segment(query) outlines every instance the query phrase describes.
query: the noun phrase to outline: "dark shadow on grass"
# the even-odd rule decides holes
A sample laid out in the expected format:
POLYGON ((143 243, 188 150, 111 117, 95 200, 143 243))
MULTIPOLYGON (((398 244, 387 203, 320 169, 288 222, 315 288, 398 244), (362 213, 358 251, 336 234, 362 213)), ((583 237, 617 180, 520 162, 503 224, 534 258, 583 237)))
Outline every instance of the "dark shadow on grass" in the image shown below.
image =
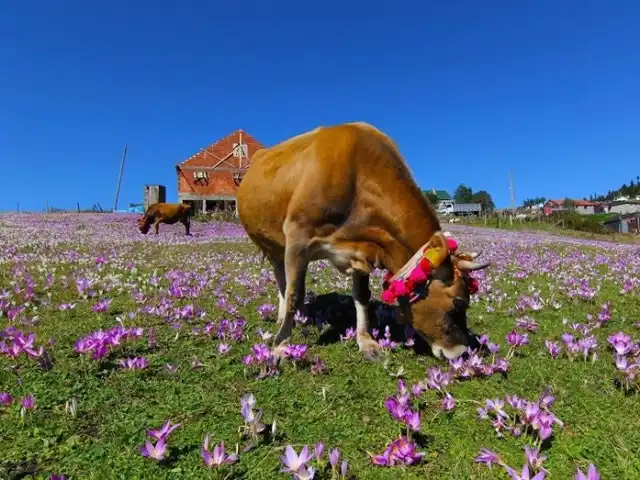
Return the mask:
POLYGON ((547 451, 551 449, 553 445, 553 443, 555 439, 555 434, 552 434, 551 436, 541 442, 540 449, 542 451, 547 451))
POLYGON ((174 467, 176 463, 181 457, 185 456, 191 452, 195 451, 200 452, 201 449, 201 445, 186 445, 179 448, 175 447, 169 447, 168 451, 169 455, 164 458, 160 463, 163 467, 174 467))
POLYGON ((120 368, 119 363, 119 359, 111 358, 105 358, 100 361, 99 368, 96 373, 96 377, 103 377, 108 375, 112 372, 120 368))
MULTIPOLYGON (((319 322, 325 322, 330 326, 320 336, 317 343, 322 346, 340 342, 342 337, 350 327, 356 329, 356 313, 354 301, 351 295, 334 292, 316 296, 305 305, 305 314, 319 322)), ((395 308, 377 300, 372 299, 369 303, 369 314, 370 328, 378 328, 382 336, 384 329, 388 324, 392 340, 401 343, 406 342, 406 334, 405 327, 396 322, 395 308)), ((432 353, 428 343, 418 335, 414 335, 414 343, 413 348, 416 354, 423 355, 432 353)), ((474 332, 470 331, 469 344, 472 349, 477 349, 481 347, 474 332)))
POLYGON ((620 379, 614 379, 613 382, 614 387, 618 390, 622 392, 622 394, 626 397, 635 397, 637 394, 637 390, 633 388, 626 388, 625 386, 620 379))
POLYGON ((12 480, 17 479, 15 480, 32 477, 38 473, 38 464, 36 460, 26 460, 17 462, 9 461, 0 461, 0 478, 7 478, 12 480))
POLYGON ((420 447, 426 449, 430 443, 434 441, 435 437, 431 435, 426 435, 419 432, 413 432, 411 436, 413 441, 420 447))

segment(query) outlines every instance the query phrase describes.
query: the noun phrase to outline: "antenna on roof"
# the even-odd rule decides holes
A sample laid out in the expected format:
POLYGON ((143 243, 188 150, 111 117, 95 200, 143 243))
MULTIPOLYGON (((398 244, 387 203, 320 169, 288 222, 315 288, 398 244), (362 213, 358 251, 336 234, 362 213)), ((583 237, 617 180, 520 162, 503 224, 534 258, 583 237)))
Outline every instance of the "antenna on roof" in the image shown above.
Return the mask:
POLYGON ((243 142, 243 132, 240 128, 238 131, 239 138, 238 143, 234 145, 233 156, 238 158, 238 168, 233 174, 233 178, 236 185, 239 185, 245 172, 249 165, 248 154, 248 145, 243 142))
POLYGON ((238 143, 236 147, 236 155, 234 155, 238 157, 238 167, 241 169, 248 168, 248 146, 243 141, 243 132, 241 129, 238 131, 239 135, 239 139, 238 143), (243 160, 246 160, 246 166, 243 161, 243 160))

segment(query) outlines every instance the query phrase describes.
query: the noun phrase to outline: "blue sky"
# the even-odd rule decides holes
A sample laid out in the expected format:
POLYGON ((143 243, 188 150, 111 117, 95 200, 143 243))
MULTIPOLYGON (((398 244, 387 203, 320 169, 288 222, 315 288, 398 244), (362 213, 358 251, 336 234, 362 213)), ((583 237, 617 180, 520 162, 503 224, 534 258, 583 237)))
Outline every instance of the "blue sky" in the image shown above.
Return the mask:
POLYGON ((513 169, 517 202, 538 194, 548 197, 582 196, 615 188, 640 174, 640 34, 640 2, 632 0, 602 1, 410 1, 376 2, 353 0, 314 2, 266 1, 225 2, 211 1, 161 2, 139 1, 0 1, 0 209, 42 210, 46 203, 64 209, 96 203, 112 208, 121 151, 126 142, 129 147, 119 206, 141 201, 143 183, 166 184, 170 201, 177 199, 174 164, 240 127, 268 145, 322 124, 361 120, 375 124, 394 138, 422 186, 453 190, 461 182, 490 192, 498 206, 509 205, 508 174, 513 169))

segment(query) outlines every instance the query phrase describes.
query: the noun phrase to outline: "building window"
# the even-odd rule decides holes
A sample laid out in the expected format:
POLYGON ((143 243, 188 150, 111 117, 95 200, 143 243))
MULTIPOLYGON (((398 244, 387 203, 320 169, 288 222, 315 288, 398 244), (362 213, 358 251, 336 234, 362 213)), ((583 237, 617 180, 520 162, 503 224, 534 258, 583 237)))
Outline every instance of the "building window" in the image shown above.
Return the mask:
POLYGON ((197 180, 208 180, 208 172, 204 171, 194 171, 193 174, 194 179, 197 180))
POLYGON ((233 157, 238 158, 242 156, 243 158, 248 157, 248 145, 243 143, 244 144, 239 144, 234 142, 233 147, 233 157))

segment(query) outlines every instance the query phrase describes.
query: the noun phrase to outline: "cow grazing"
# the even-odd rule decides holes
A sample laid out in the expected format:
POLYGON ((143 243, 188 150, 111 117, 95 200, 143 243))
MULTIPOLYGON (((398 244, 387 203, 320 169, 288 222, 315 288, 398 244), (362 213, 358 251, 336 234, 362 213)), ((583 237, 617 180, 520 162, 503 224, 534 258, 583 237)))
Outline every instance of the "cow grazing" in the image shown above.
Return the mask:
POLYGON ((151 224, 154 224, 156 236, 159 232, 159 227, 160 223, 170 224, 174 224, 178 222, 182 223, 185 227, 186 235, 190 235, 190 227, 191 205, 183 203, 174 204, 166 203, 156 203, 149 206, 145 212, 144 216, 138 220, 138 225, 140 232, 146 235, 150 228, 151 224))
POLYGON ((368 359, 380 353, 380 346, 368 332, 369 274, 376 268, 385 268, 392 274, 406 271, 420 249, 425 247, 442 253, 421 298, 414 302, 401 301, 397 309, 399 323, 411 325, 428 342, 434 355, 451 359, 460 356, 470 343, 466 320, 471 279, 467 272, 489 266, 475 263, 473 254, 449 254, 436 213, 427 202, 395 144, 387 135, 367 123, 348 123, 318 128, 256 152, 237 192, 239 218, 251 240, 261 249, 273 266, 279 292, 279 330, 275 338, 276 355, 281 355, 283 345, 290 336, 294 322, 294 314, 303 304, 307 266, 312 260, 327 259, 342 273, 352 276, 352 290, 357 316, 357 341, 360 350, 368 359))

